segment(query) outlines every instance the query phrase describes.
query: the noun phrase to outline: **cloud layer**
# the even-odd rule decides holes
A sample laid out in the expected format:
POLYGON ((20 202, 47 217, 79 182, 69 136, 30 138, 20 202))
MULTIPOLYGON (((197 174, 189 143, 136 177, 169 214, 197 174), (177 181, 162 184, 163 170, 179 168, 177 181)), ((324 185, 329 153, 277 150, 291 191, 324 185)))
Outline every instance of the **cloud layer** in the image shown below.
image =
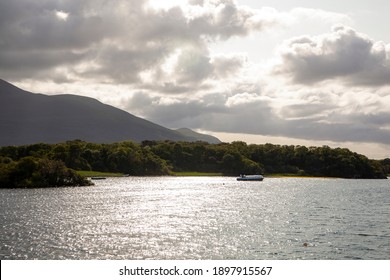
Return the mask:
MULTIPOLYGON (((317 9, 297 8, 284 13, 271 8, 256 9, 240 5, 234 1, 206 0, 192 0, 179 6, 160 8, 154 6, 153 1, 117 0, 115 5, 105 0, 65 1, 4 0, 0 2, 0 77, 10 81, 33 85, 38 83, 57 86, 54 91, 62 93, 64 88, 76 88, 82 93, 96 92, 100 99, 168 127, 188 127, 201 130, 278 136, 317 140, 390 143, 390 45, 373 39, 353 28, 339 23, 354 23, 350 16, 317 9), (249 56, 238 49, 233 52, 213 53, 211 46, 237 38, 262 38, 263 34, 285 30, 294 25, 317 21, 330 27, 329 32, 290 38, 280 43, 276 53, 265 63, 250 61, 249 56)), ((262 45, 258 45, 258 51, 262 52, 262 45)))
POLYGON ((115 6, 104 0, 68 1, 35 1, 31 0, 11 1, 0 2, 0 71, 4 77, 13 79, 36 76, 58 79, 61 74, 63 80, 86 78, 98 78, 112 82, 127 83, 142 82, 140 75, 148 71, 156 77, 161 77, 162 66, 177 50, 181 50, 180 64, 174 73, 182 74, 178 81, 186 81, 193 78, 198 81, 212 71, 207 46, 208 40, 225 40, 233 36, 244 36, 253 31, 277 24, 277 20, 262 11, 240 7, 231 1, 212 1, 196 2, 185 9, 174 7, 167 10, 154 8, 148 5, 148 1, 130 0, 117 0, 115 6), (54 69, 56 76, 52 74, 54 69))
POLYGON ((380 41, 376 42, 364 34, 356 32, 354 29, 344 26, 335 26, 331 33, 325 34, 318 36, 303 36, 286 41, 280 51, 282 60, 280 65, 275 68, 275 73, 290 76, 293 82, 307 84, 318 82, 331 79, 339 79, 344 82, 355 85, 380 86, 390 84, 390 46, 380 41))

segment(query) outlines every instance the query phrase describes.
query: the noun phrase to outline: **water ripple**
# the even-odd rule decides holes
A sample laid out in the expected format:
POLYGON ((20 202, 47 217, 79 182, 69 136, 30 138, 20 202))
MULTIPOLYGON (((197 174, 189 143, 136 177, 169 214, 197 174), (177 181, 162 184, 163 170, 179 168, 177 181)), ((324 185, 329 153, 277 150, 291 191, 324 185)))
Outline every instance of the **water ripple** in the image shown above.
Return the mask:
POLYGON ((18 190, 0 190, 1 211, 0 216, 0 259, 7 259, 388 259, 390 230, 388 219, 390 212, 390 189, 388 180, 337 180, 331 179, 267 178, 262 182, 236 182, 234 178, 222 177, 179 178, 175 177, 130 177, 101 180, 96 187, 78 188, 18 190))

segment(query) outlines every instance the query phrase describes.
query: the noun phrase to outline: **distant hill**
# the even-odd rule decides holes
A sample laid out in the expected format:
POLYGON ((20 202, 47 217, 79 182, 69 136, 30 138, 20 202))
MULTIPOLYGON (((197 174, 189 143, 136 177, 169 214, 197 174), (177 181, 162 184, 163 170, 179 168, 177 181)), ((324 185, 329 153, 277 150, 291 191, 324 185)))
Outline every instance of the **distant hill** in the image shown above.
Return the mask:
POLYGON ((207 142, 211 144, 218 144, 222 142, 217 138, 213 136, 196 132, 190 129, 186 128, 182 128, 175 130, 185 136, 201 141, 207 142))
POLYGON ((67 94, 51 96, 47 95, 30 93, 14 86, 6 81, 0 79, 0 146, 33 144, 41 142, 48 143, 55 143, 77 139, 91 142, 108 143, 130 140, 138 142, 145 140, 204 141, 204 137, 198 139, 195 135, 186 135, 151 122, 109 105, 104 104, 93 98, 67 94))

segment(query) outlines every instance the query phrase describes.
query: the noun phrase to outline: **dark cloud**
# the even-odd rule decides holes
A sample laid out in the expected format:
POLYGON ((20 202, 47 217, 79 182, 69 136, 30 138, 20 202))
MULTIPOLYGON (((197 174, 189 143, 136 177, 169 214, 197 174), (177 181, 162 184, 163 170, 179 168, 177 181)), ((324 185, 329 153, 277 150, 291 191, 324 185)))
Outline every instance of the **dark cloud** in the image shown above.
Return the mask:
POLYGON ((0 1, 0 74, 3 78, 13 80, 39 78, 45 80, 51 79, 55 81, 57 73, 56 67, 67 68, 67 72, 71 73, 77 65, 92 63, 96 59, 93 55, 97 45, 102 44, 104 40, 113 40, 120 32, 120 23, 114 13, 115 9, 102 0, 72 1, 43 1, 22 0, 18 1, 0 1), (59 13, 66 14, 67 18, 60 18, 59 13))
POLYGON ((390 56, 389 47, 382 42, 375 42, 367 36, 345 26, 335 26, 332 33, 311 37, 307 36, 296 38, 286 41, 281 51, 282 63, 274 68, 274 73, 288 76, 296 83, 309 84, 331 79, 340 79, 349 84, 362 85, 370 85, 368 86, 390 84, 390 56))
POLYGON ((243 93, 232 95, 219 93, 205 96, 201 99, 193 100, 184 99, 164 100, 164 97, 151 97, 145 93, 139 93, 127 102, 127 109, 133 112, 137 110, 146 118, 169 127, 176 128, 186 126, 193 128, 210 131, 266 135, 288 137, 311 140, 320 140, 362 142, 373 142, 385 144, 390 144, 390 130, 385 128, 390 126, 390 114, 385 112, 373 114, 358 113, 344 114, 336 104, 318 104, 294 105, 283 107, 282 116, 273 106, 271 100, 255 93, 243 93))
MULTIPOLYGON (((181 49, 174 57, 169 66, 165 65, 167 59, 170 59, 169 55, 161 59, 157 64, 149 69, 153 69, 147 73, 149 79, 143 79, 141 72, 139 86, 145 89, 151 90, 158 93, 177 94, 189 93, 194 94, 201 91, 212 91, 216 81, 225 81, 230 78, 238 76, 241 71, 246 68, 247 58, 241 54, 221 55, 210 55, 207 49, 201 51, 197 48, 189 47, 181 49), (162 68, 169 67, 171 68, 168 73, 162 68)), ((250 87, 256 87, 252 83, 250 87)))
MULTIPOLYGON (((343 122, 329 123, 322 121, 317 121, 313 122, 309 120, 296 120, 292 121, 289 121, 285 131, 282 132, 289 137, 312 140, 327 140, 345 142, 349 141, 352 142, 372 142, 386 144, 390 144, 390 130, 382 129, 379 127, 357 122, 356 120, 353 122, 343 122)), ((357 116, 358 118, 362 118, 364 116, 357 116)))
MULTIPOLYGON (((0 74, 2 78, 15 80, 25 78, 30 78, 47 75, 46 80, 51 78, 50 73, 58 72, 58 67, 67 68, 68 76, 93 80, 122 83, 140 83, 139 75, 143 72, 150 71, 161 75, 161 66, 167 58, 179 48, 185 48, 175 69, 177 87, 182 88, 201 81, 215 74, 210 58, 207 45, 208 40, 228 39, 233 36, 243 36, 254 30, 262 30, 263 25, 271 24, 270 19, 261 15, 259 11, 238 6, 232 1, 193 1, 192 5, 197 5, 197 12, 185 11, 177 6, 167 10, 148 7, 148 1, 130 0, 117 0, 113 6, 111 1, 99 0, 89 0, 81 1, 75 0, 63 1, 5 0, 0 2, 0 74)), ((172 81, 161 81, 161 83, 169 83, 172 81)))
POLYGON ((222 97, 218 94, 211 94, 201 99, 183 99, 173 98, 175 99, 160 97, 152 97, 144 92, 139 92, 127 101, 127 105, 126 109, 133 112, 138 111, 140 115, 142 115, 148 119, 170 127, 178 128, 183 127, 201 127, 206 121, 211 121, 210 116, 220 114, 227 111, 220 102, 222 97))
POLYGON ((109 5, 104 5, 104 1, 100 0, 94 1, 90 0, 84 1, 44 1, 21 0, 17 1, 3 1, 0 5, 0 16, 3 20, 0 26, 1 38, 0 51, 14 50, 28 50, 43 51, 56 49, 67 50, 82 49, 109 37, 116 36, 120 22, 115 19, 115 14, 108 11, 109 5), (65 20, 61 20, 57 14, 62 11, 70 16, 65 20), (97 14, 98 9, 102 9, 97 14))
POLYGON ((178 58, 178 62, 175 68, 175 73, 177 73, 178 78, 178 82, 181 84, 193 83, 197 83, 207 78, 212 74, 213 70, 213 66, 211 65, 209 56, 205 55, 201 52, 196 51, 198 50, 192 50, 194 51, 183 52, 178 58))
POLYGON ((214 57, 213 56, 212 63, 214 67, 215 75, 220 78, 227 78, 232 75, 239 72, 246 62, 246 57, 242 55, 218 55, 214 57))
POLYGON ((296 104, 288 106, 285 106, 282 111, 282 115, 287 119, 293 119, 312 118, 317 119, 320 117, 328 114, 328 110, 334 110, 334 104, 322 103, 314 103, 306 104, 308 103, 303 103, 301 104, 296 104))

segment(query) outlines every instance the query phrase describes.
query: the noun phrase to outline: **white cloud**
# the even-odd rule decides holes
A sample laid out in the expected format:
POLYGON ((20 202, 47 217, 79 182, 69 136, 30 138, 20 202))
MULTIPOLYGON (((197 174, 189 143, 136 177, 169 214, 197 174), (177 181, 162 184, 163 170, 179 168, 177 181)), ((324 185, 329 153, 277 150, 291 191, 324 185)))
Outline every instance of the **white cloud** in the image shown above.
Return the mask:
POLYGON ((339 23, 348 24, 353 24, 354 22, 349 15, 343 14, 344 13, 339 13, 327 11, 320 9, 316 9, 299 7, 292 9, 289 13, 295 23, 304 22, 308 20, 313 22, 316 21, 320 21, 327 24, 341 24, 339 23))
MULTIPOLYGON (((171 2, 167 5, 161 5, 160 1, 132 1, 119 0, 114 7, 104 0, 68 1, 57 1, 45 2, 28 0, 14 1, 6 0, 0 4, 1 25, 0 30, 1 39, 0 48, 0 73, 2 77, 11 80, 46 76, 46 80, 50 80, 54 68, 67 65, 68 69, 66 80, 85 78, 88 82, 101 81, 128 84, 142 83, 146 74, 153 78, 166 77, 163 64, 167 65, 169 58, 177 54, 177 50, 182 50, 173 73, 167 73, 178 83, 180 88, 199 82, 214 75, 224 76, 238 67, 241 62, 237 60, 224 63, 230 68, 225 70, 216 64, 216 72, 211 62, 212 57, 209 52, 208 41, 225 40, 233 36, 244 36, 254 31, 259 31, 271 27, 279 21, 276 11, 271 12, 239 6, 234 1, 211 1, 191 2, 199 5, 184 5, 178 6, 171 2)), ((161 83, 176 84, 171 81, 161 81, 161 83)), ((215 58, 217 64, 222 64, 221 59, 215 58)))
POLYGON ((250 104, 255 104, 262 101, 267 102, 269 101, 269 98, 261 96, 255 93, 249 93, 245 92, 243 93, 238 93, 232 96, 227 98, 226 103, 225 102, 226 107, 231 108, 239 106, 243 106, 244 107, 252 105, 250 104))
POLYGON ((63 11, 56 11, 55 14, 56 15, 58 19, 65 21, 68 19, 69 15, 70 14, 63 11))
POLYGON ((315 36, 304 36, 298 37, 285 41, 280 49, 280 64, 274 68, 274 73, 287 76, 295 83, 310 84, 333 79, 352 85, 380 86, 385 85, 390 83, 390 54, 389 50, 390 46, 380 41, 376 42, 364 34, 360 33, 349 27, 339 25, 334 27, 331 33, 315 36))

